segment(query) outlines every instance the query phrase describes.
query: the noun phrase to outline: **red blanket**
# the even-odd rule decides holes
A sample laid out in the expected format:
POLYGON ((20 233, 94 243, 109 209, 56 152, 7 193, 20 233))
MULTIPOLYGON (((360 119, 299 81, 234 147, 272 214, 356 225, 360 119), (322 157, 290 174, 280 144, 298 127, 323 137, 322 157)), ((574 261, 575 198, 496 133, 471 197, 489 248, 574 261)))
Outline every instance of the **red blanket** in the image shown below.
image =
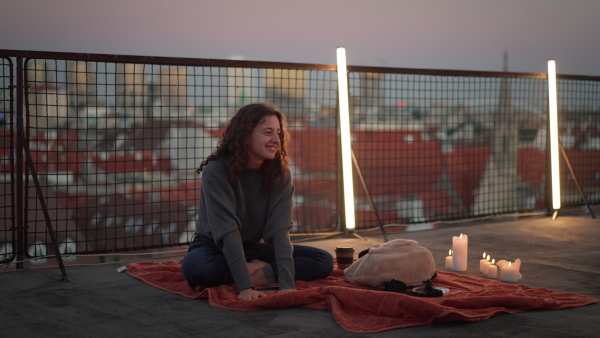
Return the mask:
POLYGON ((127 273, 155 287, 191 298, 207 298, 211 305, 227 309, 242 311, 279 308, 300 307, 323 310, 331 310, 336 322, 347 331, 355 333, 374 333, 392 329, 437 323, 460 321, 468 322, 485 320, 502 313, 514 313, 530 310, 554 310, 596 304, 596 300, 587 296, 570 293, 557 292, 544 288, 533 288, 525 285, 505 283, 501 281, 460 275, 449 272, 438 271, 438 276, 434 281, 434 285, 449 288, 451 293, 443 297, 433 298, 416 297, 397 293, 369 290, 365 287, 353 285, 347 282, 341 270, 334 270, 330 276, 325 279, 308 282, 296 281, 298 291, 280 294, 270 292, 267 297, 250 301, 238 299, 234 284, 205 288, 191 288, 181 274, 179 262, 169 261, 164 263, 153 262, 133 263, 128 266, 127 273))

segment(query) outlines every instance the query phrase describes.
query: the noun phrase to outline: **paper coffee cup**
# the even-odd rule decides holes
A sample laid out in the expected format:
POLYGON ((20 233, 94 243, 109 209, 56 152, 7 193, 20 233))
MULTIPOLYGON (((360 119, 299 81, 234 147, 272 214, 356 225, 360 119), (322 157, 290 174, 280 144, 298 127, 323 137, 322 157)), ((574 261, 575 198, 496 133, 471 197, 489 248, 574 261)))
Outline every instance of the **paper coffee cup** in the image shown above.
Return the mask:
POLYGON ((336 254, 336 258, 338 266, 339 269, 343 270, 347 268, 353 263, 354 257, 354 248, 351 246, 337 246, 335 250, 336 254))

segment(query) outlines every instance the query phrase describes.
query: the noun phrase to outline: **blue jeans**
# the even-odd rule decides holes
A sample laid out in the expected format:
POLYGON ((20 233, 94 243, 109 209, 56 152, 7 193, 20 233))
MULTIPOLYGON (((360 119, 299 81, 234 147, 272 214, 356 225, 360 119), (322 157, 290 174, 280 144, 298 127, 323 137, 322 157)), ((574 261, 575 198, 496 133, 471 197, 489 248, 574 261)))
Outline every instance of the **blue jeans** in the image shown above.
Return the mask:
MULTIPOLYGON (((196 235, 187 254, 183 259, 181 268, 185 278, 191 286, 201 285, 207 287, 232 283, 234 282, 223 252, 214 244, 213 240, 207 237, 196 235)), ((334 262, 331 254, 321 249, 307 246, 293 245, 293 257, 295 272, 295 280, 308 281, 327 277, 333 269, 334 262)), ((257 259, 270 264, 263 268, 269 284, 277 282, 278 273, 273 245, 263 243, 244 245, 245 258, 247 262, 257 259)))

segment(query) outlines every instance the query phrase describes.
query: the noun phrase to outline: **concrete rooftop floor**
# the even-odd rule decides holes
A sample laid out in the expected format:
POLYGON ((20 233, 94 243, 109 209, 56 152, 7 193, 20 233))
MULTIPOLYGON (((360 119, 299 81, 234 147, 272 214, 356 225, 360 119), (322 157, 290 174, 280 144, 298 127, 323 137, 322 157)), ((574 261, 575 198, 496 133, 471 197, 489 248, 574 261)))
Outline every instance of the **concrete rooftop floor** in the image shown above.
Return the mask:
MULTIPOLYGON (((344 337, 363 336, 386 337, 406 336, 411 337, 507 337, 598 337, 600 333, 600 304, 554 311, 533 311, 495 316, 483 322, 440 324, 400 329, 366 335, 348 333, 335 323, 331 312, 296 308, 241 312, 212 307, 206 299, 194 300, 152 287, 124 273, 118 273, 116 268, 130 263, 113 263, 107 265, 91 266, 66 266, 68 281, 62 283, 60 269, 24 269, 0 274, 0 337, 248 337, 344 337)), ((414 239, 432 252, 439 270, 446 271, 444 264, 453 237, 465 232, 469 237, 469 270, 461 274, 480 277, 479 260, 484 251, 500 259, 521 259, 523 279, 518 283, 536 287, 544 287, 555 291, 577 293, 600 299, 600 220, 585 215, 559 215, 556 221, 546 217, 512 218, 508 217, 457 223, 432 230, 391 234, 392 227, 388 231, 388 239, 403 238, 414 239)), ((358 252, 371 244, 384 241, 380 235, 361 238, 349 235, 301 243, 323 248, 333 253, 335 245, 352 244, 358 252)))

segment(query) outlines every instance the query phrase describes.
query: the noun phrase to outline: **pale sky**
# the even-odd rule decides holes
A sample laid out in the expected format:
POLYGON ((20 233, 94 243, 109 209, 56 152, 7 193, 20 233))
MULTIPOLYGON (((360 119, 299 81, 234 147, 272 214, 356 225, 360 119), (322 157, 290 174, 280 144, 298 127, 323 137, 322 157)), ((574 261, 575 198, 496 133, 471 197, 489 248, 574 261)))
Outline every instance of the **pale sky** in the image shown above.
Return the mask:
POLYGON ((335 63, 335 50, 339 45, 347 48, 348 65, 357 65, 414 68, 502 71, 502 56, 505 50, 509 55, 509 70, 516 72, 546 72, 547 59, 556 59, 558 73, 600 76, 600 0, 430 0, 414 1, 392 0, 78 0, 0 0, 0 49, 13 49, 68 52, 227 59, 234 55, 243 55, 247 60, 331 64, 335 63))

